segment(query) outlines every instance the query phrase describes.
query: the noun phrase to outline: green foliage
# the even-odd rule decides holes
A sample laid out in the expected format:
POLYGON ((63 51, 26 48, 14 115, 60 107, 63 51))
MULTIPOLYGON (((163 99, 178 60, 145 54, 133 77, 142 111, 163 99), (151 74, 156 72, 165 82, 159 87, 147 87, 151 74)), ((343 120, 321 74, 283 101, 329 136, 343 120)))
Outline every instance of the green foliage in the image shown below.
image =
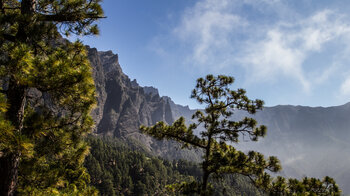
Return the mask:
POLYGON ((229 89, 228 86, 233 83, 233 78, 220 75, 216 77, 209 75, 204 79, 198 78, 196 88, 192 91, 191 98, 195 99, 202 104, 206 104, 204 113, 199 110, 191 117, 198 122, 186 127, 184 118, 180 118, 171 125, 167 125, 163 122, 159 122, 155 126, 149 127, 141 126, 141 131, 160 139, 166 138, 178 141, 182 143, 185 148, 191 146, 202 149, 204 153, 202 165, 203 175, 202 181, 196 184, 196 192, 202 195, 209 195, 211 191, 208 187, 208 179, 212 174, 217 175, 232 173, 241 174, 250 177, 257 184, 262 186, 269 183, 270 177, 264 170, 268 170, 275 172, 280 170, 279 161, 274 157, 269 157, 266 161, 262 154, 253 151, 246 154, 225 143, 226 141, 237 142, 240 134, 248 136, 253 141, 257 141, 259 137, 263 137, 266 133, 266 126, 257 127, 257 122, 253 119, 247 117, 240 121, 236 122, 227 119, 232 115, 234 110, 244 110, 253 115, 257 110, 262 109, 263 101, 259 100, 248 100, 243 89, 239 89, 236 91, 229 89), (205 131, 200 132, 200 136, 195 135, 192 131, 200 125, 204 127, 205 131))
POLYGON ((22 132, 32 136, 30 141, 34 143, 33 156, 22 156, 19 181, 18 193, 25 195, 56 195, 60 194, 73 195, 97 195, 96 189, 89 186, 90 181, 90 177, 83 165, 86 156, 89 152, 89 148, 85 142, 81 140, 81 136, 77 135, 77 131, 82 131, 78 129, 76 130, 68 126, 45 128, 56 121, 46 115, 33 112, 28 112, 25 123, 25 127, 22 132))
POLYGON ((80 41, 73 43, 61 39, 60 32, 68 35, 72 33, 80 35, 97 34, 98 30, 94 22, 103 16, 99 0, 4 0, 0 2, 0 80, 2 85, 6 87, 1 92, 0 137, 0 166, 3 167, 0 180, 3 185, 0 190, 13 194, 17 179, 18 169, 20 174, 17 189, 17 194, 30 195, 92 195, 97 194, 96 189, 89 186, 90 177, 83 166, 84 159, 90 150, 82 138, 92 130, 93 122, 90 113, 96 101, 95 96, 95 89, 90 66, 84 46, 80 41), (19 169, 16 165, 20 165, 19 169))
POLYGON ((30 44, 35 44, 34 41, 56 38, 58 37, 60 32, 66 35, 74 34, 83 35, 95 35, 99 33, 97 26, 93 23, 98 19, 103 17, 103 11, 100 5, 101 0, 39 0, 35 1, 31 0, 24 0, 20 1, 16 0, 2 0, 0 6, 1 11, 0 20, 1 27, 0 31, 1 35, 1 40, 6 40, 14 42, 19 41, 30 41, 30 44))
MULTIPOLYGON (((140 150, 140 147, 115 138, 88 137, 88 142, 91 146, 91 154, 85 159, 85 165, 91 177, 91 184, 95 186, 99 191, 101 195, 180 195, 176 190, 180 189, 192 192, 194 186, 197 180, 203 175, 199 165, 197 164, 182 160, 166 160, 152 156, 149 152, 140 150), (191 184, 187 184, 182 181, 194 182, 191 184)), ((242 176, 227 176, 211 181, 213 185, 213 190, 215 195, 260 195, 256 188, 250 182, 250 181, 242 176)))
POLYGON ((311 195, 316 194, 335 195, 339 195, 340 191, 332 178, 327 177, 322 181, 312 178, 310 179, 306 178, 300 182, 295 179, 290 179, 287 183, 284 178, 280 177, 273 179, 268 172, 278 172, 281 168, 279 160, 273 156, 266 158, 260 153, 253 151, 246 153, 237 150, 232 146, 226 143, 238 143, 241 137, 248 138, 252 141, 256 141, 261 137, 265 137, 267 128, 263 125, 257 126, 257 121, 252 118, 246 117, 239 121, 235 121, 229 120, 236 110, 243 110, 250 114, 254 114, 257 110, 261 110, 263 106, 263 101, 259 100, 249 100, 244 89, 232 90, 229 87, 235 80, 231 77, 220 75, 216 77, 207 74, 206 78, 199 78, 195 88, 192 92, 191 97, 195 99, 201 104, 206 104, 204 112, 197 110, 191 118, 197 122, 186 126, 183 116, 170 125, 163 122, 159 122, 155 125, 150 127, 140 126, 141 131, 158 139, 170 139, 182 143, 184 148, 195 147, 203 150, 203 161, 201 165, 203 173, 201 181, 194 181, 184 182, 168 187, 174 190, 178 190, 185 194, 192 194, 209 195, 213 194, 212 186, 209 182, 211 177, 217 178, 225 174, 240 174, 247 177, 258 187, 271 195, 311 195), (198 136, 194 134, 194 129, 203 129, 198 136))
MULTIPOLYGON (((2 149, 5 149, 14 144, 12 144, 14 141, 14 131, 13 133, 14 128, 11 124, 10 121, 6 120, 5 114, 7 110, 8 106, 6 102, 6 100, 5 96, 1 93, 0 94, 0 142, 0 158, 2 155, 2 149)), ((24 147, 19 147, 22 148, 24 147)))
POLYGON ((270 191, 270 195, 286 195, 290 196, 295 195, 301 195, 320 196, 318 195, 325 196, 339 196, 341 192, 335 181, 331 178, 327 176, 322 180, 314 178, 309 178, 305 177, 300 181, 296 179, 290 179, 286 180, 285 178, 278 176, 274 181, 271 186, 270 191))
POLYGON ((14 137, 7 137, 11 145, 6 145, 5 149, 7 153, 12 152, 20 152, 22 156, 19 193, 27 194, 29 190, 38 195, 38 189, 43 189, 45 196, 47 188, 54 193, 57 189, 62 189, 63 193, 69 186, 75 186, 69 188, 74 192, 86 189, 89 178, 82 165, 84 158, 88 152, 88 148, 80 139, 91 130, 93 123, 92 119, 89 114, 95 102, 94 85, 91 73, 91 69, 84 49, 81 43, 77 42, 73 44, 67 44, 61 47, 49 48, 40 54, 34 55, 29 48, 23 45, 16 46, 12 43, 2 45, 11 55, 11 63, 12 67, 7 65, 1 66, 1 77, 5 78, 12 74, 13 79, 19 84, 30 90, 36 91, 42 95, 27 99, 26 113, 24 117, 23 129, 14 133, 14 137))
POLYGON ((144 152, 136 151, 120 140, 116 139, 106 138, 102 139, 97 137, 89 137, 88 141, 91 146, 91 154, 86 158, 85 165, 88 170, 91 177, 91 184, 95 186, 99 191, 101 195, 155 195, 153 194, 164 195, 166 192, 165 185, 178 182, 182 179, 187 179, 190 172, 186 166, 187 162, 178 162, 174 163, 154 157, 144 152), (179 170, 172 169, 179 166, 179 170))

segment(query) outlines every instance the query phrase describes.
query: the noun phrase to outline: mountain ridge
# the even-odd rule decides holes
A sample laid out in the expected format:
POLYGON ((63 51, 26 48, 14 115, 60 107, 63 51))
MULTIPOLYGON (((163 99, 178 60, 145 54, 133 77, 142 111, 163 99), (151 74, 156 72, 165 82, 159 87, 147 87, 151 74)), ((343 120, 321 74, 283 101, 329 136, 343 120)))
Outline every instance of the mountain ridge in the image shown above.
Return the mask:
MULTIPOLYGON (((246 116, 250 116, 256 119, 259 124, 265 124, 268 128, 267 136, 257 142, 243 142, 231 145, 243 151, 254 150, 259 151, 266 155, 276 155, 281 161, 284 168, 282 175, 299 178, 306 175, 320 178, 327 175, 335 178, 345 194, 350 194, 350 187, 346 186, 350 183, 350 158, 350 145, 347 141, 350 137, 350 122, 348 118, 350 114, 350 102, 339 106, 319 107, 285 105, 269 106, 253 115, 249 115, 241 111, 235 111, 232 120, 239 120, 246 116)), ((118 55, 110 51, 100 52, 93 48, 88 48, 89 56, 93 70, 95 81, 98 104, 92 115, 96 123, 95 133, 115 137, 134 140, 146 146, 147 149, 157 155, 172 159, 184 158, 190 160, 200 160, 199 152, 187 151, 178 151, 179 145, 173 142, 156 140, 144 135, 139 132, 139 125, 150 126, 159 121, 164 121, 170 124, 183 115, 188 123, 192 122, 191 117, 196 110, 174 103, 169 96, 159 96, 159 91, 154 87, 141 87, 136 80, 132 80, 122 72, 118 59, 118 55)))
POLYGON ((96 125, 94 132, 96 134, 120 138, 134 142, 140 143, 149 151, 156 155, 171 159, 189 159, 191 157, 198 161, 200 157, 194 151, 186 150, 181 150, 177 151, 180 147, 177 143, 170 141, 159 141, 142 134, 139 130, 140 125, 150 126, 159 121, 163 121, 170 124, 174 121, 173 113, 170 104, 174 104, 169 97, 160 97, 155 88, 151 87, 140 87, 136 80, 131 80, 128 76, 124 74, 118 60, 118 55, 110 51, 101 52, 94 48, 87 47, 89 59, 91 63, 96 88, 97 102, 97 107, 91 112, 96 125))

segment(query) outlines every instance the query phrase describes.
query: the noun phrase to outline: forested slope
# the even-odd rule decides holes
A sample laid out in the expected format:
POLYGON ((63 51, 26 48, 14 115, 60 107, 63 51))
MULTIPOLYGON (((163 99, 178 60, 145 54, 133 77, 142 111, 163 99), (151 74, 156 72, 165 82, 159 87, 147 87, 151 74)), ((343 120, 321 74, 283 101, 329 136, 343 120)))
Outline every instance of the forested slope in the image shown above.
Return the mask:
MULTIPOLYGON (((158 157, 153 156, 142 148, 139 144, 131 142, 128 143, 120 139, 108 137, 89 137, 88 141, 91 147, 91 152, 85 161, 85 165, 91 177, 91 182, 99 191, 101 195, 106 195, 110 196, 115 195, 159 195, 172 194, 166 191, 166 185, 188 181, 201 176, 201 171, 198 164, 192 162, 181 160, 175 160, 171 161, 158 157)), ((230 175, 220 179, 213 179, 213 183, 216 191, 214 195, 260 195, 256 188, 250 183, 250 181, 242 176, 236 176, 230 175)))

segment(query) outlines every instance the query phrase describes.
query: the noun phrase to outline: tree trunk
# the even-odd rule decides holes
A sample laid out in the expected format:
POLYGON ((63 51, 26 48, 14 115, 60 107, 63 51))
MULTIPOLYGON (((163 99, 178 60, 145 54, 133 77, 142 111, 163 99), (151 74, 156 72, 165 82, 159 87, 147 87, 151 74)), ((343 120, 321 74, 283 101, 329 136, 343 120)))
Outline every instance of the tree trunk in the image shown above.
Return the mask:
MULTIPOLYGON (((6 117, 11 123, 14 127, 15 135, 16 139, 13 144, 19 146, 21 141, 20 141, 18 135, 20 137, 23 126, 24 115, 24 111, 26 100, 26 94, 27 88, 18 84, 18 83, 13 80, 10 80, 9 85, 7 91, 7 100, 9 104, 9 108, 6 113, 6 117)), ((15 146, 15 149, 10 149, 0 152, 0 196, 10 196, 14 195, 17 184, 19 163, 20 161, 21 152, 17 151, 15 146)))
MULTIPOLYGON (((20 84, 12 76, 9 80, 7 91, 6 89, 7 100, 9 107, 6 113, 6 119, 9 120, 14 128, 14 132, 15 138, 13 138, 13 145, 16 145, 10 149, 6 149, 0 153, 0 196, 11 196, 15 194, 17 184, 18 176, 18 172, 20 161, 21 153, 18 148, 21 142, 20 139, 21 133, 23 126, 24 114, 24 110, 26 101, 27 87, 20 84)), ((21 14, 26 16, 27 20, 19 23, 18 31, 16 35, 16 40, 20 42, 27 42, 28 40, 27 30, 26 29, 30 22, 30 18, 34 15, 35 12, 36 0, 21 0, 21 14)), ((2 5, 3 1, 0 2, 2 5)))
POLYGON ((209 175, 209 172, 205 171, 204 170, 203 179, 203 183, 201 189, 200 195, 202 196, 206 196, 207 194, 206 195, 207 191, 207 187, 209 175))
POLYGON ((212 136, 209 132, 208 139, 208 143, 205 150, 205 160, 204 160, 202 168, 203 172, 202 185, 200 195, 203 196, 207 195, 207 186, 210 173, 208 170, 208 164, 211 152, 211 138, 212 136))
POLYGON ((20 158, 20 154, 10 153, 8 155, 0 157, 0 196, 10 196, 14 195, 16 189, 18 174, 18 170, 20 158))
POLYGON ((22 0, 21 3, 21 14, 22 14, 25 15, 23 14, 33 15, 35 10, 36 2, 36 0, 22 0))
POLYGON ((3 0, 0 0, 0 9, 2 14, 4 14, 4 7, 3 9, 4 4, 3 0))
POLYGON ((24 111, 26 100, 27 87, 25 86, 20 85, 19 82, 15 81, 15 79, 10 79, 9 84, 7 91, 7 101, 9 105, 9 107, 6 113, 7 118, 15 128, 15 131, 20 134, 23 127, 24 113, 24 111))

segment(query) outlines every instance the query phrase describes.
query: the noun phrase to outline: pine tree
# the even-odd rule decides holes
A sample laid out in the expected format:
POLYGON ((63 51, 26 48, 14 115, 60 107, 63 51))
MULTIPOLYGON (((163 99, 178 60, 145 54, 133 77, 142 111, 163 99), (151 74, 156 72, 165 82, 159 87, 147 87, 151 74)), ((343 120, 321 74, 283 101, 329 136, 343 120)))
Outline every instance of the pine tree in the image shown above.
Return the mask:
POLYGON ((339 196, 341 193, 341 191, 335 181, 335 180, 327 176, 320 180, 320 179, 304 177, 302 180, 292 179, 285 179, 284 177, 278 176, 271 184, 269 188, 269 195, 276 196, 281 196, 279 195, 287 196, 300 195, 323 196, 339 196))
POLYGON ((18 184, 18 172, 32 172, 22 176, 21 181, 37 182, 37 187, 20 187, 22 191, 40 190, 46 189, 54 193, 58 190, 73 191, 86 188, 89 177, 82 165, 85 156, 88 152, 88 147, 82 140, 82 136, 89 132, 93 124, 90 114, 91 109, 95 102, 94 85, 89 64, 84 46, 81 42, 70 43, 61 39, 61 33, 66 35, 75 34, 81 35, 98 34, 98 28, 92 23, 103 16, 99 0, 0 0, 0 76, 7 107, 0 124, 9 123, 10 127, 0 133, 0 195, 14 195, 18 184))
POLYGON ((235 110, 244 110, 253 115, 257 110, 262 109, 263 101, 259 100, 252 100, 248 99, 243 88, 236 91, 229 89, 228 86, 233 83, 233 78, 221 75, 217 77, 209 75, 204 78, 198 78, 196 87, 193 91, 191 97, 195 99, 202 104, 207 104, 203 112, 199 110, 191 117, 197 121, 187 127, 183 117, 177 120, 171 125, 167 125, 163 122, 159 122, 155 125, 151 127, 141 127, 142 132, 146 133, 153 136, 158 139, 168 139, 175 140, 182 143, 184 147, 195 147, 203 150, 203 159, 202 166, 203 174, 201 183, 191 182, 187 184, 181 184, 181 189, 186 193, 198 193, 201 195, 208 195, 211 191, 208 182, 210 176, 213 175, 217 176, 228 173, 237 173, 250 177, 257 185, 264 185, 269 183, 270 177, 264 170, 275 172, 280 170, 279 160, 275 157, 269 157, 266 161, 262 154, 252 151, 247 154, 237 150, 232 146, 225 143, 230 142, 237 143, 240 135, 248 137, 251 141, 257 141, 259 137, 263 137, 266 133, 266 126, 261 126, 257 127, 257 122, 252 118, 247 117, 240 121, 234 121, 228 120, 235 110), (200 133, 200 137, 194 134, 194 130, 201 125, 205 130, 200 133))
POLYGON ((247 177, 261 190, 270 195, 340 195, 340 190, 332 178, 326 177, 322 180, 311 178, 305 178, 301 181, 294 179, 287 180, 281 176, 273 178, 266 172, 278 172, 281 168, 280 162, 277 158, 272 156, 265 159, 263 155, 255 151, 251 151, 246 154, 236 149, 226 143, 237 144, 240 138, 249 139, 252 141, 256 141, 261 137, 265 136, 267 129, 265 125, 257 126, 256 120, 252 118, 246 117, 239 121, 229 120, 236 110, 243 110, 250 114, 254 114, 257 110, 261 110, 263 106, 263 101, 259 100, 249 100, 244 89, 232 90, 229 87, 235 80, 231 77, 220 75, 216 77, 207 74, 206 78, 199 78, 195 88, 192 92, 191 97, 195 99, 201 104, 206 104, 204 112, 197 110, 191 118, 196 122, 186 126, 184 117, 181 117, 171 125, 168 125, 163 122, 159 122, 155 125, 150 127, 141 126, 141 131, 158 139, 170 139, 182 143, 184 148, 188 148, 192 147, 202 149, 203 153, 203 160, 201 164, 202 172, 202 181, 185 182, 168 186, 170 191, 180 191, 185 194, 211 195, 213 189, 208 182, 210 177, 221 177, 225 174, 239 174, 247 177), (193 133, 195 129, 203 130, 197 135, 193 133))

